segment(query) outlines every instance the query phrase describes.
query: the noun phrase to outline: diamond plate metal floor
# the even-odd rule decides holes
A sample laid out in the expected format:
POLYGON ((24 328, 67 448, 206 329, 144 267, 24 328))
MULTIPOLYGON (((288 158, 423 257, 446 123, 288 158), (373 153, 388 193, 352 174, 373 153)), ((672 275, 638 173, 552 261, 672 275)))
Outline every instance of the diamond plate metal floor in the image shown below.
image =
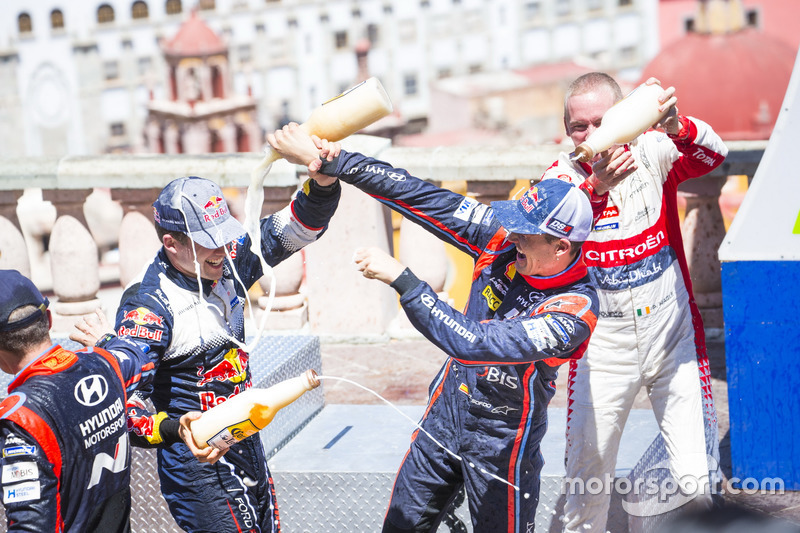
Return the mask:
MULTIPOLYGON (((275 481, 284 533, 313 533, 329 531, 352 532, 371 532, 380 530, 396 472, 408 447, 415 424, 387 405, 327 405, 300 433, 271 459, 270 466, 275 481)), ((565 472, 563 463, 566 410, 552 407, 549 411, 549 428, 541 447, 545 462, 543 471, 539 506, 536 519, 536 531, 561 531, 559 519, 563 508, 562 483, 565 472)), ((632 410, 623 436, 618 457, 617 476, 624 476, 632 469, 659 431, 650 410, 632 410)), ((425 406, 401 406, 399 410, 415 421, 421 417, 425 406)), ((456 510, 456 515, 465 526, 467 531, 472 531, 466 501, 456 510)), ((444 532, 449 530, 443 524, 438 531, 444 532)))

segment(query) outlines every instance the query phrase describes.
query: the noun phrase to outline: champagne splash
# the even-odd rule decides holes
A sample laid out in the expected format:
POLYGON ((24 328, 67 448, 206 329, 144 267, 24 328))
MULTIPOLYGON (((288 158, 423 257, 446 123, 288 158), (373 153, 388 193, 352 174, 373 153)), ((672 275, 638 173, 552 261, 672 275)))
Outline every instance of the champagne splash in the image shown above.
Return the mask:
MULTIPOLYGON (((347 378, 319 375, 318 380, 335 380, 348 383, 356 386, 372 394, 384 402, 406 419, 422 432, 428 436, 435 444, 454 458, 463 463, 464 459, 459 455, 449 449, 445 446, 426 430, 417 422, 404 413, 388 400, 375 391, 347 378)), ((477 468, 473 461, 466 464, 487 476, 495 479, 511 487, 519 493, 519 487, 492 473, 483 468, 477 468)), ((526 499, 530 496, 527 493, 523 495, 526 499)))

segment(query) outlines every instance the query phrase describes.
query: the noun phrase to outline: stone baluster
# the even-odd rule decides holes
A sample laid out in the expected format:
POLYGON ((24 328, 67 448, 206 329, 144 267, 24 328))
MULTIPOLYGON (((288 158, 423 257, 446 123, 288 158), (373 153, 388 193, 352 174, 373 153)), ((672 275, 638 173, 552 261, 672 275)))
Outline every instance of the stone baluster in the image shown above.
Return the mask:
POLYGON ((11 190, 7 191, 0 191, 0 269, 12 269, 17 270, 27 277, 31 278, 31 266, 16 210, 18 200, 23 194, 22 190, 11 190))
POLYGON ((79 189, 43 190, 43 198, 51 202, 56 208, 57 218, 50 237, 50 259, 53 288, 56 298, 52 305, 54 325, 58 329, 67 330, 81 316, 92 312, 101 305, 97 295, 100 285, 98 257, 98 248, 87 226, 83 211, 83 204, 93 189, 79 189))
POLYGON ((684 182, 679 189, 679 195, 686 199, 686 209, 682 229, 684 248, 693 288, 694 296, 703 319, 705 328, 723 328, 721 280, 721 267, 717 252, 725 236, 724 222, 719 203, 720 193, 726 179, 724 175, 713 174, 684 182))
POLYGON ((160 189, 151 188, 149 189, 111 189, 111 198, 119 202, 123 209, 123 218, 120 226, 119 245, 119 272, 120 284, 124 287, 135 277, 139 274, 144 267, 151 262, 155 254, 161 245, 154 228, 152 204, 158 196, 160 189))
MULTIPOLYGON (((445 290, 445 285, 449 268, 447 255, 444 242, 417 224, 403 217, 399 226, 399 234, 397 256, 400 262, 411 270, 420 279, 427 282, 443 301, 453 305, 453 301, 445 290)), ((404 312, 399 312, 389 328, 390 336, 397 338, 413 337, 417 335, 416 331, 404 312)), ((430 181, 435 185, 440 187, 442 182, 430 181)))

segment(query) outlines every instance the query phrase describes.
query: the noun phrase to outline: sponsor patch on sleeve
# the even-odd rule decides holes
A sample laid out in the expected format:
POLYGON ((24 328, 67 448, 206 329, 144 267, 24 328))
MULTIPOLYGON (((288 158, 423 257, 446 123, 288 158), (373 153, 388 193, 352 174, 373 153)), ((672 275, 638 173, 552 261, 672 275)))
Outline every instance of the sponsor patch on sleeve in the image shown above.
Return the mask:
POLYGON ((30 456, 35 454, 36 450, 34 446, 12 446, 3 449, 2 454, 4 458, 9 457, 25 456, 26 455, 30 456))
POLYGON ((28 480, 38 479, 39 475, 38 466, 35 462, 30 461, 16 463, 3 465, 2 474, 2 484, 8 484, 28 480))
POLYGON ((563 326, 552 316, 549 314, 544 317, 544 319, 554 333, 559 337, 563 344, 567 344, 570 338, 563 326))
POLYGON ((38 500, 41 496, 41 489, 40 482, 36 481, 31 481, 27 482, 21 483, 3 487, 3 503, 6 505, 13 503, 17 503, 38 500))
POLYGON ((477 206, 482 205, 477 201, 469 197, 465 197, 462 201, 459 206, 454 213, 453 217, 465 221, 469 221, 474 216, 473 212, 475 211, 477 206))
POLYGON ((534 318, 536 319, 523 320, 522 324, 525 329, 528 336, 536 348, 540 351, 557 346, 558 342, 550 328, 541 318, 534 318))

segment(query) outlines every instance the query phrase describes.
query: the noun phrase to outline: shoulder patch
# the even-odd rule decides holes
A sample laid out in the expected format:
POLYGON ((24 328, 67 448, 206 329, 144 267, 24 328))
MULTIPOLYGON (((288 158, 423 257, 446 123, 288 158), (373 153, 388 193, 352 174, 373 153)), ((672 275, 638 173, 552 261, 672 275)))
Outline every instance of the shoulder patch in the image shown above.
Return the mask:
POLYGON ((21 456, 31 456, 35 454, 36 450, 34 446, 23 445, 19 446, 6 447, 2 451, 2 457, 5 458, 21 456))
POLYGON ((39 481, 32 481, 3 487, 3 502, 6 506, 11 503, 17 503, 36 500, 39 500, 41 496, 41 487, 39 481))
POLYGON ((2 485, 28 480, 33 480, 38 479, 39 475, 38 465, 32 461, 27 461, 3 465, 2 472, 2 485))

